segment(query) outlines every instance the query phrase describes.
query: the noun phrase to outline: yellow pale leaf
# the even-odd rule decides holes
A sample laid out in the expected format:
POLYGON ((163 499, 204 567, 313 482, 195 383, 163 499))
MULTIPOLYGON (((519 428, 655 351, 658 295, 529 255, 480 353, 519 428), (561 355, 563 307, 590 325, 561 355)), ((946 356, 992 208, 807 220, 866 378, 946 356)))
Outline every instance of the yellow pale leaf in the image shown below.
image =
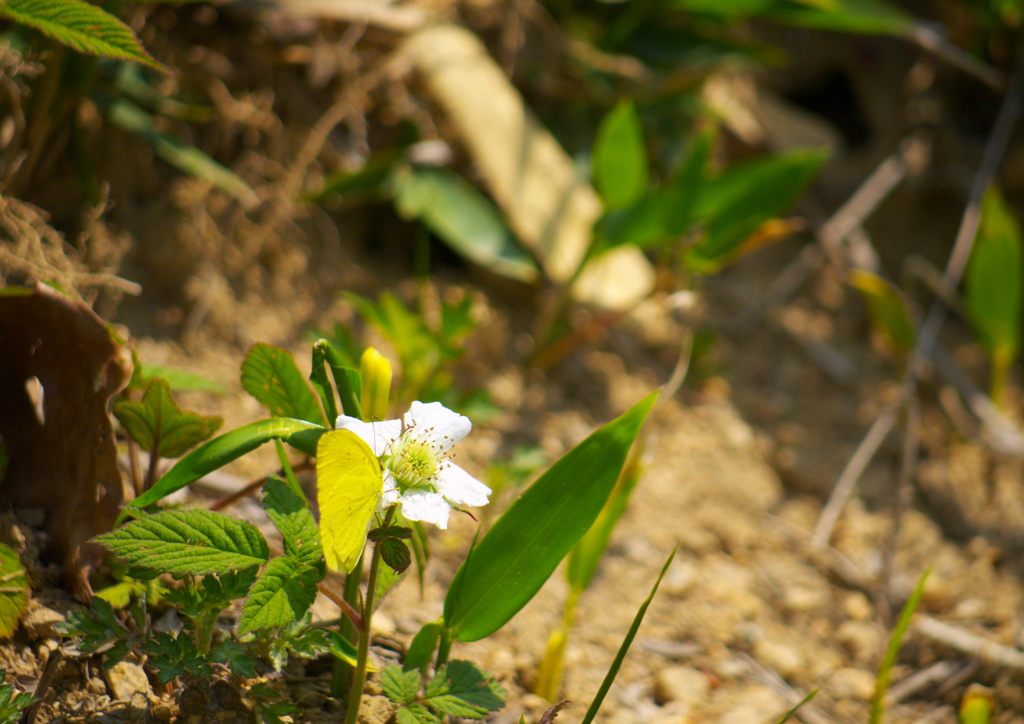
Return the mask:
POLYGON ((382 493, 383 483, 382 471, 379 462, 366 442, 350 430, 334 430, 322 434, 317 447, 317 483, 320 514, 320 534, 327 565, 333 570, 349 572, 355 567, 366 541, 368 524, 376 510, 382 493))

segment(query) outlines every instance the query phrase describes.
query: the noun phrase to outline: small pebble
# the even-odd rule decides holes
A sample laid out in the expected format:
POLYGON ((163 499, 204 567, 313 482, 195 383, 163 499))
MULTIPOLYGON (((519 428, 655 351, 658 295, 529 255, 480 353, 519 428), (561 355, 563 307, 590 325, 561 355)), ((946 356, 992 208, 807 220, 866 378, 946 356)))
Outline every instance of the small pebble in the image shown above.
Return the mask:
POLYGON ((656 703, 663 705, 670 702, 681 701, 691 704, 698 702, 710 691, 710 682, 704 673, 692 667, 684 666, 672 666, 661 670, 656 675, 654 685, 654 696, 656 703))
POLYGON ((774 670, 784 678, 789 679, 801 673, 806 667, 806 660, 800 649, 793 645, 768 639, 763 639, 755 644, 753 651, 754 658, 769 668, 774 670))
POLYGON ((89 693, 100 695, 105 695, 107 691, 106 685, 101 678, 93 677, 88 680, 86 684, 86 688, 89 693))
POLYGON ((828 682, 827 689, 835 699, 849 699, 870 700, 874 693, 875 685, 875 672, 853 668, 843 668, 836 671, 828 682))
POLYGON ((853 592, 846 596, 842 602, 841 607, 844 614, 847 618, 857 621, 865 621, 870 619, 874 613, 873 608, 867 596, 860 592, 853 592))
POLYGON ((881 651, 882 643, 882 635, 880 631, 874 624, 864 621, 847 621, 840 625, 836 632, 837 639, 850 654, 857 663, 873 663, 881 651))

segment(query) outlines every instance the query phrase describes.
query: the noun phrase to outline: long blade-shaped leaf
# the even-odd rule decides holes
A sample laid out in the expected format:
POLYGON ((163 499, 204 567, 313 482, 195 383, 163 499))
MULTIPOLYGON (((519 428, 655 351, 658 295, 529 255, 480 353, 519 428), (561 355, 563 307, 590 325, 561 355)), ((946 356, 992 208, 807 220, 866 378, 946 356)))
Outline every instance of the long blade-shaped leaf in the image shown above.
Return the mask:
POLYGON ((235 198, 248 210, 260 201, 252 188, 239 176, 219 163, 196 147, 186 143, 176 136, 158 129, 155 117, 138 106, 124 98, 108 99, 95 92, 93 98, 111 122, 125 130, 138 134, 147 140, 159 157, 182 172, 206 181, 235 198))
POLYGON ((143 508, 156 502, 273 439, 281 439, 307 455, 315 456, 317 443, 325 428, 309 422, 287 418, 271 418, 246 425, 211 440, 181 459, 148 491, 134 500, 131 505, 137 508, 143 508))
POLYGON ((593 174, 595 183, 608 209, 619 209, 627 207, 639 200, 647 188, 649 177, 648 162, 642 126, 635 104, 630 100, 623 100, 602 120, 593 149, 593 174))
POLYGON ((212 511, 198 510, 183 511, 175 510, 162 512, 133 521, 109 533, 98 536, 95 540, 107 548, 116 556, 129 564, 177 574, 192 574, 225 573, 264 563, 269 558, 269 548, 256 526, 212 511))
POLYGON ((117 18, 98 7, 82 0, 8 0, 0 5, 0 15, 34 28, 63 44, 86 54, 139 62, 164 72, 169 70, 157 61, 145 50, 132 30, 117 18))
POLYGON ((590 724, 596 715, 607 693, 615 679, 644 618, 647 610, 657 592, 663 578, 673 560, 677 550, 677 548, 671 552, 649 594, 639 609, 633 621, 599 690, 591 704, 581 724, 590 724))
POLYGON ((593 434, 560 459, 512 505, 477 545, 456 574, 445 601, 444 621, 453 639, 466 642, 479 640, 500 628, 533 597, 557 566, 595 521, 611 492, 631 446, 656 396, 651 394, 623 415, 593 434))
POLYGON ((920 602, 924 591, 924 586, 930 571, 925 571, 903 609, 899 618, 896 623, 876 679, 875 693, 872 699, 869 722, 873 724, 881 724, 885 706, 885 697, 891 677, 892 670, 897 660, 904 636, 909 627, 910 621, 920 602))

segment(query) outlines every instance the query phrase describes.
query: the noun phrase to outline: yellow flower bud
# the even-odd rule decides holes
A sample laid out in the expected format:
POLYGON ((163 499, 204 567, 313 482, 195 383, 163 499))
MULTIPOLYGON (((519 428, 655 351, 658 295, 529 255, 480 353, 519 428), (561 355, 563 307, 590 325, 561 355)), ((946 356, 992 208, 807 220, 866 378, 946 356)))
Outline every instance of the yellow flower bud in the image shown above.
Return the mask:
POLYGON ((392 376, 392 369, 389 361, 374 348, 368 347, 364 352, 360 361, 361 393, 360 405, 365 420, 370 421, 386 420, 392 376))

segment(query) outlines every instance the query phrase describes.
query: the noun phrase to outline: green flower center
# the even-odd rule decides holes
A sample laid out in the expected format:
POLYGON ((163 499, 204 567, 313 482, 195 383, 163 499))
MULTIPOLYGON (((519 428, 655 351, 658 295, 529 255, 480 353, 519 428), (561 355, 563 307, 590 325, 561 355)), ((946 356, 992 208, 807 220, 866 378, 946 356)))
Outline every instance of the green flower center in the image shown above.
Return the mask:
POLYGON ((433 483, 439 471, 441 462, 437 453, 428 441, 405 437, 393 451, 390 467, 395 477, 399 487, 403 491, 410 489, 433 489, 433 483))

